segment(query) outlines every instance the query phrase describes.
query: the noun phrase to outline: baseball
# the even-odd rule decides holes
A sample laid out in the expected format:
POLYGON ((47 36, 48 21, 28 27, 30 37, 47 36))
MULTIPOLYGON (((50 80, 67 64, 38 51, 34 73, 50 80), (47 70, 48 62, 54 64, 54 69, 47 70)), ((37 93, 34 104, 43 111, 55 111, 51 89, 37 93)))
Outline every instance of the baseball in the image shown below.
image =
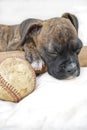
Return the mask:
POLYGON ((0 67, 0 98, 1 100, 10 101, 17 102, 24 98, 26 96, 30 94, 35 88, 35 84, 36 76, 34 71, 31 66, 26 60, 20 58, 14 57, 10 57, 12 58, 7 58, 2 61, 1 60, 0 67))

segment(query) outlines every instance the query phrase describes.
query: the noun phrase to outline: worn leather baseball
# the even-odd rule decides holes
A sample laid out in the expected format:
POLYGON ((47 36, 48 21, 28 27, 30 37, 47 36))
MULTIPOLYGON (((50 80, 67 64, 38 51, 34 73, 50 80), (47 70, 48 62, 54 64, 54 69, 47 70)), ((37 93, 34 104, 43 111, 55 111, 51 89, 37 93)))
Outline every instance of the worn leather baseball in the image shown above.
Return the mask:
POLYGON ((36 76, 34 71, 31 66, 26 60, 20 58, 14 57, 10 57, 12 58, 5 58, 5 59, 1 61, 0 66, 0 98, 1 100, 10 101, 17 102, 21 100, 23 98, 31 93, 35 88, 35 84, 36 76))

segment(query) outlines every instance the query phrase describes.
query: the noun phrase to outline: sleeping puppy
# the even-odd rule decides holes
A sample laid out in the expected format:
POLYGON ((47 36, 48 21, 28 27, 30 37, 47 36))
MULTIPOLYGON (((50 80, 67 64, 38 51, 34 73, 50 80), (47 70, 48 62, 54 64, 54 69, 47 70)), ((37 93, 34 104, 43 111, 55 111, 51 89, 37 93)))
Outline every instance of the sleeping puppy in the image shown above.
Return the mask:
POLYGON ((50 18, 52 19, 44 20, 44 21, 36 19, 28 19, 22 22, 21 24, 12 26, 2 25, 0 25, 0 51, 10 51, 21 50, 25 52, 25 56, 26 58, 31 64, 35 70, 42 70, 44 66, 45 65, 46 65, 48 73, 54 77, 58 79, 64 79, 68 78, 72 76, 73 77, 79 76, 80 72, 80 68, 78 60, 78 55, 82 47, 82 43, 80 39, 78 37, 78 21, 76 17, 76 16, 73 15, 68 13, 65 13, 62 17, 50 18))

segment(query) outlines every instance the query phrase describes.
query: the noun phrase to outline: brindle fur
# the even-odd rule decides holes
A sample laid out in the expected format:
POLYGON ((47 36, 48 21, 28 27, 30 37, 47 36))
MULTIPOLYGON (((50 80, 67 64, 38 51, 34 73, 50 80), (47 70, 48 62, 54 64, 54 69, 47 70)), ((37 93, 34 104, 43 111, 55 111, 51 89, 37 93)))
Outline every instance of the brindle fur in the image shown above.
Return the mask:
MULTIPOLYGON (((34 61, 36 61, 43 60, 47 66, 48 67, 48 72, 52 75, 57 78, 60 78, 53 75, 55 74, 50 73, 49 70, 53 68, 52 66, 54 66, 54 68, 58 65, 55 65, 60 63, 55 62, 54 61, 53 55, 49 54, 51 53, 55 55, 56 55, 55 52, 58 53, 64 53, 64 57, 66 54, 67 56, 64 58, 69 61, 69 58, 66 58, 67 57, 70 57, 67 55, 69 55, 71 55, 69 51, 69 50, 73 48, 75 50, 79 48, 80 50, 82 46, 82 44, 79 38, 78 37, 78 21, 76 17, 76 16, 73 15, 68 13, 65 13, 62 17, 58 17, 46 20, 30 19, 23 21, 21 24, 12 26, 0 25, 0 51, 10 51, 21 50, 25 51, 25 55, 27 60, 31 63, 34 61), (54 65, 51 65, 51 61, 52 63, 54 65), (76 41, 76 45, 75 43, 76 41), (50 63, 50 66, 49 64, 50 63)), ((61 73, 61 71, 57 72, 60 73, 61 73)), ((58 69, 59 71, 59 68, 55 68, 58 69)), ((59 60, 61 59, 57 59, 59 60)), ((66 75, 65 77, 67 77, 66 75)), ((77 63, 77 60, 76 61, 77 63)), ((62 62, 61 63, 62 65, 62 62)))

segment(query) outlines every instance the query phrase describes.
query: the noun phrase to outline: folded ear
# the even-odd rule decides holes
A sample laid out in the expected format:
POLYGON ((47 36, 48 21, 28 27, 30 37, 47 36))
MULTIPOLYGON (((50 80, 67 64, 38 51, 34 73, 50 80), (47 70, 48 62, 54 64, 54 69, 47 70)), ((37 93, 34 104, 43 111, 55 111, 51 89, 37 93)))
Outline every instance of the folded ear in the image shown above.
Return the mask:
POLYGON ((26 20, 20 24, 20 34, 21 38, 20 45, 24 45, 26 39, 28 38, 28 39, 32 37, 33 36, 35 36, 39 34, 41 30, 42 26, 42 21, 41 20, 33 19, 29 19, 27 20, 26 20))
POLYGON ((72 14, 68 13, 65 13, 61 16, 68 19, 69 19, 74 26, 78 33, 78 20, 76 16, 72 14))

